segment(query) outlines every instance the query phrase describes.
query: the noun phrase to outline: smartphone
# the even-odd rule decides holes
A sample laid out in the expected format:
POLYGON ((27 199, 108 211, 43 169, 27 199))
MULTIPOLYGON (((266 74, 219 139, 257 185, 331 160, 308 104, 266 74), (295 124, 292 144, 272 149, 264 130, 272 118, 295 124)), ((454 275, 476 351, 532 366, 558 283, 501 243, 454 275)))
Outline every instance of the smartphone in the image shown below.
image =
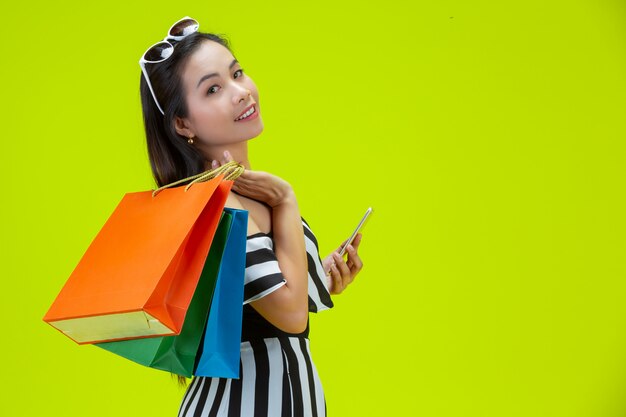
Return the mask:
POLYGON ((373 208, 369 207, 365 213, 363 217, 354 231, 350 237, 342 247, 339 253, 340 256, 343 256, 346 250, 348 245, 350 245, 355 238, 357 234, 364 226, 373 210, 373 208))

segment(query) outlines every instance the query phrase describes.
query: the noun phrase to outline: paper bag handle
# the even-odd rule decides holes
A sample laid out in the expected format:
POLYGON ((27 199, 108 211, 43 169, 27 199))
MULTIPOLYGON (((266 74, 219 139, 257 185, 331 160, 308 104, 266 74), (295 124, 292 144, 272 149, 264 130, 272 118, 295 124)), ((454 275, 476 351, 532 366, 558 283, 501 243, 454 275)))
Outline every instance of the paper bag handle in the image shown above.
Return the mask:
POLYGON ((244 172, 245 168, 244 166, 234 161, 230 161, 217 168, 200 173, 162 186, 153 191, 152 196, 154 197, 161 190, 187 181, 192 180, 185 188, 185 192, 195 183, 209 180, 216 177, 221 174, 224 174, 224 179, 229 180, 233 180, 239 177, 244 172))

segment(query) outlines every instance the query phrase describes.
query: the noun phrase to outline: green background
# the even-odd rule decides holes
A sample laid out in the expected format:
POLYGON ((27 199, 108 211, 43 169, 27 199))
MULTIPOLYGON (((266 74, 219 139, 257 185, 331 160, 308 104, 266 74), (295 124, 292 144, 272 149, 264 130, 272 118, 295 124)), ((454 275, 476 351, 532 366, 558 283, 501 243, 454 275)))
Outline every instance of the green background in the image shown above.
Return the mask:
POLYGON ((302 213, 318 237, 324 256, 345 240, 368 206, 375 207, 359 249, 365 267, 345 293, 335 297, 336 308, 312 316, 310 340, 314 359, 323 382, 330 416, 623 416, 626 412, 625 198, 626 5, 619 0, 427 1, 321 2, 119 2, 3 2, 0 115, 2 130, 1 172, 2 288, 2 375, 0 415, 127 416, 175 416, 183 393, 167 373, 146 368, 91 346, 77 346, 41 319, 89 244, 125 192, 153 189, 139 105, 139 57, 148 46, 162 39, 172 23, 187 14, 199 20, 201 30, 227 34, 242 66, 259 88, 265 131, 249 143, 252 169, 269 171, 288 180, 296 191, 302 213))

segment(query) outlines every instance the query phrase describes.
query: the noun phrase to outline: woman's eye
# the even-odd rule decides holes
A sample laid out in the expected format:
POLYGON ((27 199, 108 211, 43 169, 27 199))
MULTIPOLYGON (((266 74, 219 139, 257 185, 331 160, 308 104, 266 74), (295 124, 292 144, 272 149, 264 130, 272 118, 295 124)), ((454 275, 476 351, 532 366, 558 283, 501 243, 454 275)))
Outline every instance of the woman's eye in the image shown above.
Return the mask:
MULTIPOLYGON (((210 95, 216 93, 219 86, 215 85, 212 85, 207 91, 207 95, 210 95)), ((235 71, 235 74, 239 73, 239 75, 235 75, 235 78, 238 78, 242 76, 243 74, 243 69, 238 69, 239 70, 235 71)))

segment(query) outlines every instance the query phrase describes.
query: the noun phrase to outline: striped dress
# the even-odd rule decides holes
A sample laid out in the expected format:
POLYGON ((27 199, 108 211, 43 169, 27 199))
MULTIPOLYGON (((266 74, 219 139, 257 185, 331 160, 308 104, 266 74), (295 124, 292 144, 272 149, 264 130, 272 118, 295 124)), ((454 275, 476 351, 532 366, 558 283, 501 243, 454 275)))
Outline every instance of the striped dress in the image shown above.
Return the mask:
MULTIPOLYGON (((178 417, 205 416, 252 417, 326 417, 326 403, 320 379, 311 357, 308 322, 305 330, 299 334, 286 333, 265 320, 249 303, 259 299, 285 285, 286 281, 281 272, 274 250, 272 233, 259 232, 247 237, 240 370, 240 379, 201 377, 194 377, 186 391, 179 409, 178 417)), ((307 222, 302 218, 308 265, 308 294, 309 312, 318 312, 334 307, 328 290, 317 241, 307 222)))

